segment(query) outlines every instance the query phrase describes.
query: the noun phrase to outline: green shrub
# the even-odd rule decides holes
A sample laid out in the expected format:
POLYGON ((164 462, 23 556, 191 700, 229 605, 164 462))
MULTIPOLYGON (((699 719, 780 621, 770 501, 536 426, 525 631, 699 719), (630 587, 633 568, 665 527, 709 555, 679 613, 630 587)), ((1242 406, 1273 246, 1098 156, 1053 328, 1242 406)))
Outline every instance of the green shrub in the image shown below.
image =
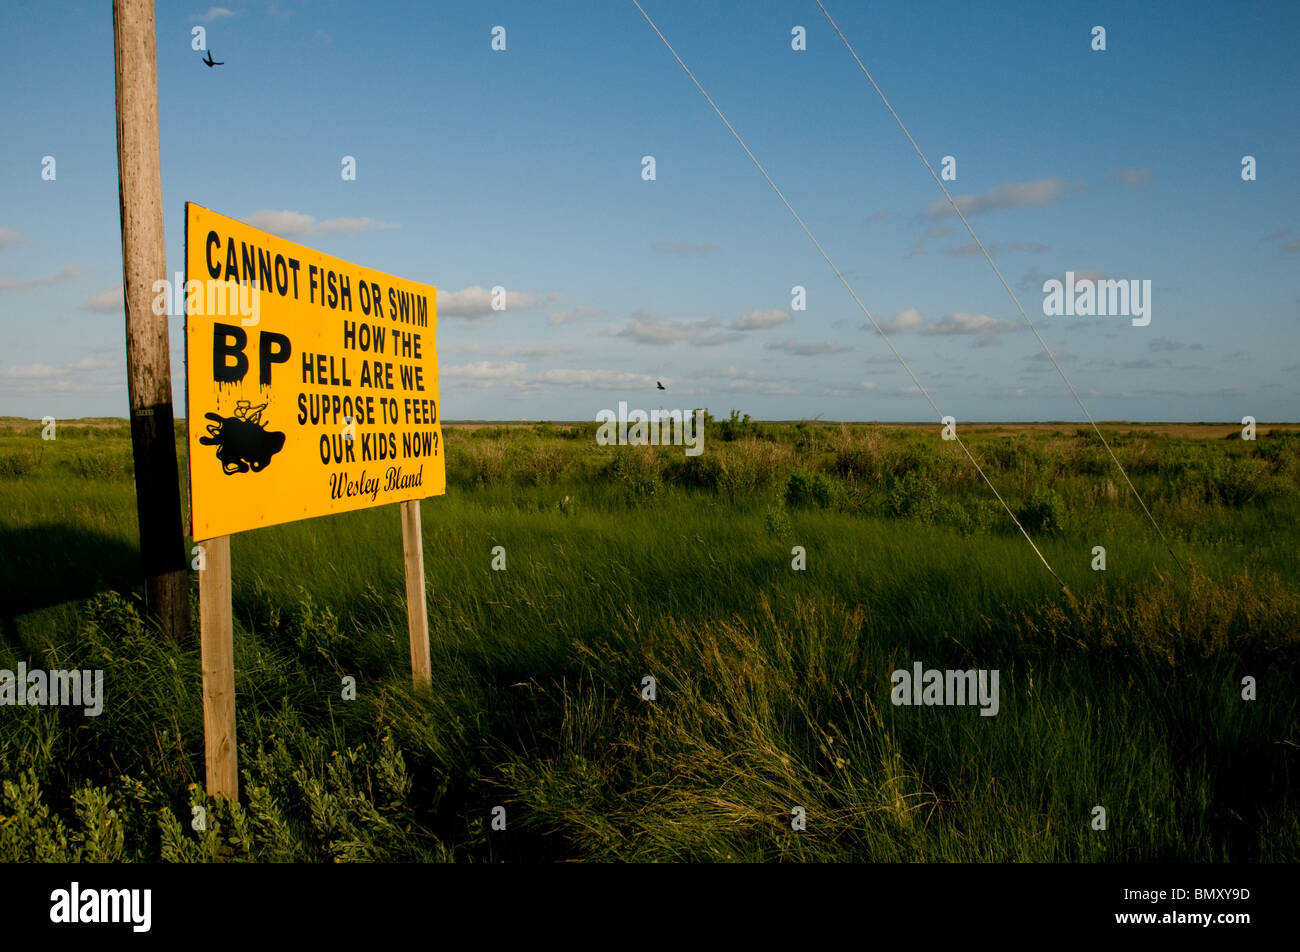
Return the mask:
POLYGON ((722 466, 717 453, 705 453, 693 456, 685 456, 671 460, 665 465, 664 478, 673 484, 717 491, 722 479, 722 466))
POLYGON ((37 467, 39 460, 39 456, 35 451, 26 450, 13 451, 0 454, 0 478, 16 478, 24 476, 37 467))
POLYGON ((477 430, 473 432, 474 440, 454 453, 448 453, 448 481, 471 485, 489 485, 499 482, 506 472, 506 451, 501 441, 481 439, 478 435, 484 430, 477 430))
POLYGON ((569 464, 569 457, 566 451, 555 445, 554 441, 548 444, 537 443, 522 449, 520 461, 514 473, 517 482, 522 485, 551 485, 559 481, 569 464))
POLYGON ((790 475, 785 488, 785 503, 790 506, 808 506, 823 509, 830 508, 834 499, 834 487, 831 481, 821 473, 811 474, 796 470, 790 475))
POLYGON ((662 488, 662 479, 660 473, 660 458, 651 447, 638 447, 624 448, 620 447, 613 454, 603 471, 604 477, 622 486, 634 497, 648 497, 657 495, 662 488))
MULTIPOLYGON (((741 415, 739 410, 731 409, 729 418, 718 423, 714 429, 718 438, 727 442, 746 437, 759 437, 762 433, 762 425, 752 421, 748 413, 741 415)), ((706 422, 712 418, 706 418, 706 422)))
POLYGON ((841 447, 836 451, 833 467, 834 472, 843 477, 873 481, 879 478, 881 471, 879 458, 870 448, 855 445, 841 447))
POLYGON ((131 450, 116 451, 106 450, 77 452, 66 460, 65 464, 69 470, 79 477, 85 479, 103 479, 117 481, 126 481, 134 478, 134 464, 131 450))
POLYGON ((296 609, 293 627, 295 644, 303 652, 329 658, 343 644, 345 637, 340 630, 339 619, 329 607, 316 604, 306 589, 300 589, 300 599, 296 609))
POLYGON ((758 459, 753 456, 728 453, 723 457, 719 488, 733 498, 748 495, 758 488, 767 474, 763 470, 758 459))
POLYGON ((1026 531, 1032 534, 1060 532, 1064 529, 1067 521, 1065 504, 1058 494, 1052 490, 1033 492, 1017 511, 1017 518, 1026 531))
POLYGON ((947 498, 939 504, 936 514, 936 521, 951 526, 965 535, 969 535, 985 532, 999 525, 1000 520, 1010 524, 1002 508, 995 500, 976 497, 963 500, 947 498))
POLYGON ((933 522, 940 508, 940 497, 935 481, 922 472, 908 471, 899 476, 894 477, 887 495, 886 508, 889 514, 898 518, 912 518, 926 523, 933 522))
POLYGON ((788 540, 793 531, 789 516, 783 501, 778 500, 767 505, 764 509, 764 521, 766 530, 769 535, 776 539, 784 541, 788 540))

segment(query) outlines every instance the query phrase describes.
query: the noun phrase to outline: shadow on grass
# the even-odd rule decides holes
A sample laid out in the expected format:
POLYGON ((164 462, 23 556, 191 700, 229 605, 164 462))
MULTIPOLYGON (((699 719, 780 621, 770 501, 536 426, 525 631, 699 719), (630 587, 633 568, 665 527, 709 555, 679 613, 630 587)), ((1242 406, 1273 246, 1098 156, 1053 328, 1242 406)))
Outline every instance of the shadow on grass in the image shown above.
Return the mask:
POLYGON ((0 631, 12 644, 18 641, 17 617, 74 600, 81 600, 110 589, 131 591, 140 577, 139 549, 117 537, 62 524, 50 523, 30 526, 5 532, 0 551, 0 631))

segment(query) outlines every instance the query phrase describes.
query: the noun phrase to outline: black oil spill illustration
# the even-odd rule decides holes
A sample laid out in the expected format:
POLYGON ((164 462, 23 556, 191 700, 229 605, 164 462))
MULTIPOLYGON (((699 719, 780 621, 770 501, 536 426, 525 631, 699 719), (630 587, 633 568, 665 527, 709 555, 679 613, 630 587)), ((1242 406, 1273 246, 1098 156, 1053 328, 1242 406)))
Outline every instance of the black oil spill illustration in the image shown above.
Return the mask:
POLYGON ((228 475, 251 471, 258 472, 268 466, 272 456, 283 448, 286 436, 283 432, 266 430, 260 419, 266 403, 254 407, 249 400, 238 400, 232 416, 225 417, 209 412, 204 415, 215 422, 206 425, 208 436, 198 438, 200 444, 217 446, 217 458, 222 464, 223 472, 228 475))

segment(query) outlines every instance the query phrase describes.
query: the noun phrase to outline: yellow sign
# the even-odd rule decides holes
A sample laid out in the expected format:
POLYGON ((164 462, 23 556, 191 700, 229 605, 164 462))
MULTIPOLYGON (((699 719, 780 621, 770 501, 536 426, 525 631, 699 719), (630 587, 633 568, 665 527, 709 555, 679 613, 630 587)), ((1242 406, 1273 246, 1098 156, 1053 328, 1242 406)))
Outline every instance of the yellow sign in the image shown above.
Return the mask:
POLYGON ((187 359, 187 416, 192 537, 198 541, 279 523, 446 493, 439 406, 436 352, 436 288, 361 267, 282 239, 187 202, 184 303, 187 359))

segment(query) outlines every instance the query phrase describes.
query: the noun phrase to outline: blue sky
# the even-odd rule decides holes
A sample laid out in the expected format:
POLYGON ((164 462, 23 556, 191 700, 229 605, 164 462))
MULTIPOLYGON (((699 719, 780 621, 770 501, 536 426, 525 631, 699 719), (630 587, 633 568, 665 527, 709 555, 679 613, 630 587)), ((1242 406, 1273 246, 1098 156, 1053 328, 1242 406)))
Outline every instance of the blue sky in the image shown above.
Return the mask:
MULTIPOLYGON (((157 2, 163 189, 169 272, 183 267, 184 202, 192 201, 353 262, 438 286, 441 396, 444 419, 590 419, 607 406, 738 409, 766 419, 929 420, 934 415, 835 276, 631 2, 579 3, 157 2), (190 45, 197 24, 221 68, 207 69, 190 45), (500 284, 510 291, 507 311, 491 311, 485 290, 500 284), (356 181, 340 178, 342 156, 356 157, 356 181), (792 310, 792 286, 807 288, 807 310, 792 310), (656 181, 641 179, 643 155, 656 157, 656 181), (493 26, 506 27, 506 51, 491 50, 493 26)), ((968 3, 834 3, 826 4, 934 165, 954 155, 958 179, 948 185, 1096 419, 1144 420, 1300 420, 1300 127, 1299 4, 1017 3, 991 11, 968 3), (1043 280, 1069 272, 1152 282, 1151 318, 1044 316, 1043 280), (1256 157, 1257 181, 1242 181, 1242 155, 1256 157), (1106 27, 1106 52, 1092 51, 1092 26, 1106 27)), ((643 0, 645 8, 753 150, 945 412, 961 420, 1082 420, 1081 413, 990 268, 955 218, 933 211, 940 191, 813 1, 706 4, 643 0), (807 28, 807 51, 791 50, 793 26, 807 28)), ((0 416, 125 416, 126 401, 110 3, 6 3, 0 10, 0 78, 6 91, 0 154, 0 416), (56 157, 56 180, 41 180, 43 156, 56 157)), ((175 403, 183 407, 183 326, 171 319, 175 403)))

